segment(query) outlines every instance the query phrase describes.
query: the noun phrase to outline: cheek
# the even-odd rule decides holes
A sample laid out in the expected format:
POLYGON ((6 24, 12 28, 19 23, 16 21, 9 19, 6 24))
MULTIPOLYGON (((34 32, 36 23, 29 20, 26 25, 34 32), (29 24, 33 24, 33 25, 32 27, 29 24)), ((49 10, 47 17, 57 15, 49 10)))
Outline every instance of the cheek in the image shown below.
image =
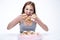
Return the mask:
POLYGON ((26 11, 25 9, 25 13, 28 13, 27 9, 26 11))
POLYGON ((33 11, 30 12, 33 13, 33 11))
POLYGON ((25 10, 23 11, 26 13, 29 11, 25 10))

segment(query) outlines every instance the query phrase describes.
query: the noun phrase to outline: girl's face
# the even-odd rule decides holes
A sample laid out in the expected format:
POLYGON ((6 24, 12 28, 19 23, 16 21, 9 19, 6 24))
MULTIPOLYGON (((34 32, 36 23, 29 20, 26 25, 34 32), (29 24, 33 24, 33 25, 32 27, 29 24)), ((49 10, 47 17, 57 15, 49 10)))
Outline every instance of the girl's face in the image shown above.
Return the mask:
POLYGON ((24 13, 28 15, 32 15, 34 11, 33 6, 31 5, 27 5, 24 10, 24 13))

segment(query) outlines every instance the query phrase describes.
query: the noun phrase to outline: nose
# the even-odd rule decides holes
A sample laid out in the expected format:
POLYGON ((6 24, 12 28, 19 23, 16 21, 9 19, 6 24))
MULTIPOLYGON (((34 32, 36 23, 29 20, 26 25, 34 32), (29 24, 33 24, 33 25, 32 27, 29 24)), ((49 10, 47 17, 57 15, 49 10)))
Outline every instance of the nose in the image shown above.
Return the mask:
POLYGON ((27 13, 28 16, 31 15, 31 11, 28 10, 27 13))
POLYGON ((29 13, 30 13, 29 9, 28 12, 29 13))

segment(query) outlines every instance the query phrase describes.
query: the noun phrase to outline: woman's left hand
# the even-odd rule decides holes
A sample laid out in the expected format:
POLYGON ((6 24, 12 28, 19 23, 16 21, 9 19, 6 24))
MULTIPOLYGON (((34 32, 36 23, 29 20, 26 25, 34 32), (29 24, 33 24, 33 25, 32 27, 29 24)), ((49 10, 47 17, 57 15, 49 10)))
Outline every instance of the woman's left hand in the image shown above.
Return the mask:
POLYGON ((31 20, 37 23, 37 16, 38 15, 34 14, 31 16, 31 20))

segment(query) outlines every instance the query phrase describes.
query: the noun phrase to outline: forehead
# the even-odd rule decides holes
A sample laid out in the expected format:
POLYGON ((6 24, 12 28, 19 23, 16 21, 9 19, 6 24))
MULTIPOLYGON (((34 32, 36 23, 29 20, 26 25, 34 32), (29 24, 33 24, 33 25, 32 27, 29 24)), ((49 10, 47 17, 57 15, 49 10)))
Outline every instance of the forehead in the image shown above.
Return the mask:
POLYGON ((33 9, 33 6, 31 5, 26 5, 25 9, 26 8, 33 9))

